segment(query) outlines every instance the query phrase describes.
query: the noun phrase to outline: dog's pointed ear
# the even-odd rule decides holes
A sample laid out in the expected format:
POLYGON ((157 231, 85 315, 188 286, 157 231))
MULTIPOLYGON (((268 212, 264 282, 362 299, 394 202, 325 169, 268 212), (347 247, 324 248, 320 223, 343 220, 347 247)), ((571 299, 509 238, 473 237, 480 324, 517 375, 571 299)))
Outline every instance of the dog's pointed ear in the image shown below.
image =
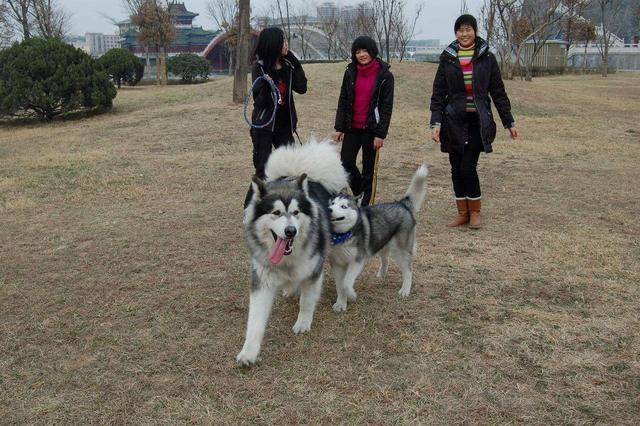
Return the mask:
POLYGON ((306 194, 308 194, 308 182, 307 175, 308 174, 304 173, 298 177, 296 182, 299 189, 303 191, 306 194))
POLYGON ((253 199, 257 201, 258 200, 264 197, 266 193, 266 186, 265 182, 256 175, 254 175, 252 179, 252 187, 254 195, 253 194, 253 199))
POLYGON ((358 207, 362 207, 361 206, 364 195, 364 193, 362 193, 355 197, 355 201, 356 201, 358 207))

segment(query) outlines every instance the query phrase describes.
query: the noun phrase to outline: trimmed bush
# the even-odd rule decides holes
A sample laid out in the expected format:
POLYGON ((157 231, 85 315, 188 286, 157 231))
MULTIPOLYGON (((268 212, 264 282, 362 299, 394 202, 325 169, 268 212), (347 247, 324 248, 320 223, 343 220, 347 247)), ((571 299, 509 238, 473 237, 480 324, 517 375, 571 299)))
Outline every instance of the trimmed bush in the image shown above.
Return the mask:
POLYGON ((110 108, 117 92, 98 62, 84 52, 58 39, 49 39, 31 38, 19 43, 15 43, 9 48, 0 51, 0 117, 34 114, 43 119, 49 120, 63 113, 85 109, 102 108, 110 108))
POLYGON ((106 52, 98 61, 102 66, 114 83, 120 88, 123 83, 134 86, 139 82, 144 72, 144 66, 136 56, 126 49, 118 48, 114 48, 106 52), (140 71, 140 66, 143 69, 140 71))
POLYGON ((210 64, 207 59, 195 54, 187 53, 175 56, 168 59, 167 62, 168 71, 174 75, 180 76, 183 82, 187 83, 191 83, 199 77, 207 81, 210 68, 210 64))

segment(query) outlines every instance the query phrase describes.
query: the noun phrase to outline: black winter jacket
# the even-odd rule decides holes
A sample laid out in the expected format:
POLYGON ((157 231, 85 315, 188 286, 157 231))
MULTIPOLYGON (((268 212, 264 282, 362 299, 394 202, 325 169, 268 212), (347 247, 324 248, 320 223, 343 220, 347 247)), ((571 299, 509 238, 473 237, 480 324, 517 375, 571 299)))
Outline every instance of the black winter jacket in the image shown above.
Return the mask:
MULTIPOLYGON (((466 93, 462 70, 457 56, 459 47, 458 42, 454 41, 443 52, 440 57, 440 62, 433 85, 433 93, 431 99, 431 126, 441 124, 441 131, 440 138, 442 151, 463 153, 464 143, 469 140, 466 116, 466 93)), ((498 65, 494 54, 490 52, 487 43, 481 38, 477 37, 475 42, 476 48, 473 60, 473 91, 477 112, 479 117, 482 141, 486 153, 492 152, 492 146, 496 133, 496 127, 491 108, 491 98, 494 102, 504 127, 509 128, 514 125, 510 102, 507 96, 498 65)))
MULTIPOLYGON (((394 84, 394 78, 390 70, 390 65, 377 58, 381 66, 376 77, 370 101, 369 109, 365 125, 365 130, 372 132, 375 136, 385 139, 387 135, 393 108, 394 84)), ((353 108, 353 104, 355 96, 355 82, 357 74, 357 69, 356 64, 352 62, 346 68, 344 75, 336 113, 335 126, 336 131, 344 132, 351 130, 352 124, 353 108)))
MULTIPOLYGON (((287 88, 287 104, 289 108, 291 127, 291 131, 295 133, 297 126, 297 115, 292 91, 302 94, 306 93, 307 89, 307 79, 300 62, 290 51, 282 60, 283 67, 287 70, 288 77, 287 88)), ((270 119, 273 113, 274 106, 270 84, 264 80, 260 80, 253 89, 253 93, 254 107, 252 115, 252 122, 256 125, 263 125, 270 119)), ((252 82, 268 73, 264 70, 262 61, 257 61, 252 68, 252 82)), ((276 132, 275 125, 275 118, 270 125, 262 129, 267 131, 276 132)))

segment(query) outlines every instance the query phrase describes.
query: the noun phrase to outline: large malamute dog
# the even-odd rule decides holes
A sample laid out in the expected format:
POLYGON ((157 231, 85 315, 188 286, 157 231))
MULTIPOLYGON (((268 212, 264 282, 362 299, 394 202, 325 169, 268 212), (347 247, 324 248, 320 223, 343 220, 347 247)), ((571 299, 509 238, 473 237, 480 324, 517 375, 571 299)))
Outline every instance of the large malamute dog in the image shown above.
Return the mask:
POLYGON ((355 300, 354 284, 367 260, 380 252, 381 264, 377 276, 382 277, 386 274, 388 266, 388 256, 392 256, 402 271, 403 281, 399 294, 404 297, 409 295, 412 283, 412 262, 415 251, 415 229, 416 225, 415 214, 420 210, 426 195, 426 179, 428 172, 426 165, 422 165, 415 173, 405 197, 399 201, 364 207, 360 207, 361 196, 356 198, 342 194, 332 199, 330 204, 332 241, 329 257, 336 284, 337 300, 333 307, 334 311, 341 312, 347 310, 347 300, 355 300))
POLYGON ((256 362, 274 297, 277 292, 294 293, 300 291, 300 311, 292 330, 297 334, 310 330, 316 304, 320 296, 323 277, 323 264, 327 255, 330 239, 328 201, 347 185, 347 178, 334 145, 327 141, 319 142, 312 141, 302 146, 281 147, 272 153, 266 166, 267 181, 253 178, 253 196, 245 210, 244 222, 246 239, 251 258, 251 289, 247 329, 245 343, 236 360, 242 364, 252 364, 256 362))

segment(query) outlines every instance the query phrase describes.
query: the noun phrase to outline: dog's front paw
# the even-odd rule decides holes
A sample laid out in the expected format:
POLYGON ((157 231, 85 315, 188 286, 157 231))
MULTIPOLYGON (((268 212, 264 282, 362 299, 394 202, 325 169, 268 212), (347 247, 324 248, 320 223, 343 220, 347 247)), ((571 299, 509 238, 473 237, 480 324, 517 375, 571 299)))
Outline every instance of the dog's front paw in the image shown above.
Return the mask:
POLYGON ((410 293, 411 287, 409 286, 407 287, 403 286, 398 292, 398 294, 402 297, 408 297, 410 293))
POLYGON ((351 302, 355 302, 357 298, 357 293, 352 289, 348 289, 347 292, 347 300, 351 302))
POLYGON ((304 320, 300 319, 298 319, 294 325, 292 329, 295 334, 297 334, 310 331, 311 327, 311 321, 304 320))
POLYGON ((338 312, 343 312, 347 310, 347 304, 345 300, 345 302, 341 302, 335 301, 337 302, 333 304, 332 308, 335 312, 340 313, 338 312))
POLYGON ((237 355, 236 360, 236 362, 241 365, 248 366, 254 365, 256 363, 258 354, 257 352, 249 351, 244 349, 237 355))

